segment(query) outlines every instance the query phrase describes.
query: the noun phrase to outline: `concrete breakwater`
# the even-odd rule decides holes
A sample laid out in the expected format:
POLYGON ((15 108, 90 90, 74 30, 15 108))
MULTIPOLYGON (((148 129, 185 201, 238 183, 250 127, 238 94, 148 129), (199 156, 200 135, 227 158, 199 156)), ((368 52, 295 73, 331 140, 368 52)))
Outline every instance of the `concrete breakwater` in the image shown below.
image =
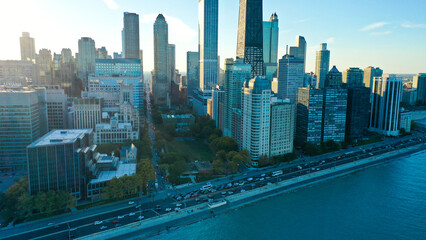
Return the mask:
POLYGON ((276 183, 274 183, 252 190, 226 197, 228 204, 216 208, 212 210, 207 207, 207 204, 202 204, 185 209, 181 211, 159 216, 155 218, 148 219, 140 223, 131 224, 112 230, 107 231, 93 235, 84 237, 84 239, 115 239, 119 238, 132 239, 142 239, 159 233, 167 228, 172 228, 190 224, 243 206, 249 204, 280 194, 318 183, 324 181, 349 174, 353 172, 385 163, 402 156, 414 153, 425 149, 425 144, 420 144, 415 146, 356 161, 304 175, 276 183))

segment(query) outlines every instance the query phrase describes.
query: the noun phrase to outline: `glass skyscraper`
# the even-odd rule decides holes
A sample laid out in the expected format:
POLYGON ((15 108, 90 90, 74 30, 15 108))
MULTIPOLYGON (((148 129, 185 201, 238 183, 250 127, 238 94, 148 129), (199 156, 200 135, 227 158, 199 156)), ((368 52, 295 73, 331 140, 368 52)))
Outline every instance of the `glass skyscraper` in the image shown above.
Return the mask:
POLYGON ((88 76, 89 74, 93 74, 95 71, 95 60, 97 56, 96 51, 95 45, 95 41, 93 39, 86 37, 82 37, 78 42, 78 54, 76 55, 77 75, 83 82, 83 86, 87 87, 87 82, 88 76))
POLYGON ((125 12, 123 22, 124 20, 124 26, 122 35, 123 47, 122 52, 124 56, 123 55, 124 58, 133 59, 139 59, 140 57, 140 51, 139 28, 139 14, 125 12))
POLYGON ((171 86, 170 79, 167 78, 168 74, 168 68, 167 70, 168 62, 168 25, 163 15, 159 14, 156 19, 154 26, 154 70, 152 78, 152 85, 151 89, 153 92, 154 102, 159 105, 167 105, 168 100, 170 96, 171 86))
POLYGON ((317 87, 320 88, 324 88, 325 86, 327 75, 329 71, 330 56, 330 52, 327 48, 327 43, 322 43, 321 46, 320 51, 317 51, 316 56, 316 62, 315 73, 317 77, 317 87))
POLYGON ((200 88, 203 90, 213 90, 218 83, 218 0, 199 0, 199 42, 200 64, 200 88))
POLYGON ((279 31, 278 21, 278 17, 275 12, 270 18, 270 20, 263 22, 263 55, 265 71, 266 78, 271 82, 274 76, 275 78, 277 73, 278 49, 279 31))
POLYGON ((259 76, 263 76, 264 69, 263 68, 264 61, 263 58, 263 0, 240 0, 239 9, 239 23, 238 27, 237 50, 237 57, 244 59, 244 62, 251 65, 252 69, 251 73, 252 77, 259 76))
POLYGON ((199 88, 199 53, 197 52, 187 52, 187 97, 193 97, 194 91, 195 90, 199 88))
POLYGON ((0 171, 23 170, 27 167, 26 156, 26 147, 39 138, 47 132, 47 124, 46 91, 44 88, 37 89, 23 88, 5 88, 0 90, 0 171))

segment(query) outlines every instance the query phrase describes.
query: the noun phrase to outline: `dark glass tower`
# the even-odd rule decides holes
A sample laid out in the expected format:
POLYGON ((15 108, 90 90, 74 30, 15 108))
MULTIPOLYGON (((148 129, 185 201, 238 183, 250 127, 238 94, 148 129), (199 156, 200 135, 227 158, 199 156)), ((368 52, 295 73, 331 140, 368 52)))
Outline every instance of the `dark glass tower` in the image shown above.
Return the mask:
POLYGON ((244 63, 251 64, 252 71, 251 72, 252 77, 259 76, 263 76, 263 16, 263 0, 240 0, 239 13, 239 20, 237 46, 237 57, 244 59, 244 63))
POLYGON ((124 24, 122 40, 123 42, 123 49, 122 49, 124 56, 124 58, 133 59, 139 59, 140 57, 140 51, 139 28, 139 14, 125 12, 124 15, 124 24))

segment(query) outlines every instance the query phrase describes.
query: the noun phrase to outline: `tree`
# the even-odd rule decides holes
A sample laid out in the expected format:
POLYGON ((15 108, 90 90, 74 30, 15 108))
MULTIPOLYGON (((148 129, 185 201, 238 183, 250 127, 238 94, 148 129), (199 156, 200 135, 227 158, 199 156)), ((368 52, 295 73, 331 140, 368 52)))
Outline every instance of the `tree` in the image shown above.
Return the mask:
POLYGON ((140 183, 142 187, 142 189, 146 194, 146 187, 149 181, 154 180, 155 180, 155 171, 154 167, 151 163, 149 159, 143 159, 138 163, 137 168, 137 175, 138 175, 140 179, 140 183))
POLYGON ((317 146, 311 143, 306 143, 303 145, 303 149, 304 153, 310 156, 313 156, 318 155, 322 153, 321 149, 317 146))
POLYGON ((214 140, 213 140, 211 144, 216 151, 224 150, 225 152, 236 151, 238 150, 238 144, 231 138, 227 136, 225 137, 218 138, 214 140))
POLYGON ((180 182, 180 176, 189 169, 187 164, 184 160, 180 160, 170 165, 169 166, 169 181, 173 184, 179 184, 180 182))

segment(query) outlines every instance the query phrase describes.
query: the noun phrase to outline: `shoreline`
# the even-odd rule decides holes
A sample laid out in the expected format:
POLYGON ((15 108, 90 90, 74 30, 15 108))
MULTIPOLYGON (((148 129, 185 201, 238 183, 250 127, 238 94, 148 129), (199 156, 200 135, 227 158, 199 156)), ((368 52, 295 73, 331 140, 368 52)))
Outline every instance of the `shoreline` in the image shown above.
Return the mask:
POLYGON ((202 204, 194 206, 177 213, 173 213, 144 221, 140 224, 130 224, 117 229, 112 230, 85 237, 79 239, 113 239, 119 237, 129 239, 144 239, 153 237, 168 231, 172 231, 179 228, 231 211, 275 196, 296 191, 299 189, 311 186, 319 183, 348 175, 354 172, 361 171, 368 168, 379 166, 403 156, 419 153, 426 151, 425 142, 417 145, 403 149, 364 159, 359 160, 316 172, 304 175, 255 189, 233 195, 226 198, 229 204, 211 210, 207 208, 207 204, 202 204))

